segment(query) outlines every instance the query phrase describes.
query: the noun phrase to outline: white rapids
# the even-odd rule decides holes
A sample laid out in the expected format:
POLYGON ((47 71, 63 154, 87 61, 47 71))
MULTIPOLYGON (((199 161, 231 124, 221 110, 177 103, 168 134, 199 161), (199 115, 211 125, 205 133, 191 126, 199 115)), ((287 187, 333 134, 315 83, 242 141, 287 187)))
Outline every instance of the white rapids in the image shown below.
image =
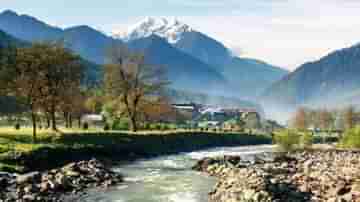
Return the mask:
POLYGON ((78 201, 83 202, 204 202, 208 201, 208 193, 216 183, 216 179, 200 173, 191 170, 191 167, 200 159, 206 157, 210 157, 226 155, 240 155, 247 159, 256 154, 273 151, 273 146, 264 145, 262 146, 223 147, 195 152, 166 156, 150 159, 139 160, 114 169, 125 175, 125 183, 122 184, 105 191, 98 190, 87 194, 78 201))

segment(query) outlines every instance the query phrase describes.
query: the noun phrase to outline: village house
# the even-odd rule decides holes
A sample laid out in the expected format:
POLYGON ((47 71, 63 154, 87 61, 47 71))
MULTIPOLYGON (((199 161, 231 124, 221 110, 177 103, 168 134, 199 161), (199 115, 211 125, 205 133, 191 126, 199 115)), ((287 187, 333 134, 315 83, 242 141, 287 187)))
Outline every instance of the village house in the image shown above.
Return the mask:
POLYGON ((172 107, 180 113, 188 117, 192 120, 194 120, 200 113, 200 111, 201 105, 199 105, 194 103, 191 103, 187 104, 173 104, 172 107))

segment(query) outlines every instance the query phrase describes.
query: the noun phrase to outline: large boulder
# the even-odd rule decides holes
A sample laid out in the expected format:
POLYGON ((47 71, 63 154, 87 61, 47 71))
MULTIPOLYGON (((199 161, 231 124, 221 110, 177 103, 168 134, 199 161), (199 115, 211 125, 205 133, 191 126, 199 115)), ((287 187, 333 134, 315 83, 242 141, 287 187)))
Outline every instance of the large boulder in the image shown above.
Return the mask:
POLYGON ((40 180, 41 178, 41 174, 38 172, 33 172, 25 174, 21 175, 18 175, 16 179, 17 184, 21 185, 22 184, 29 183, 33 183, 40 180))

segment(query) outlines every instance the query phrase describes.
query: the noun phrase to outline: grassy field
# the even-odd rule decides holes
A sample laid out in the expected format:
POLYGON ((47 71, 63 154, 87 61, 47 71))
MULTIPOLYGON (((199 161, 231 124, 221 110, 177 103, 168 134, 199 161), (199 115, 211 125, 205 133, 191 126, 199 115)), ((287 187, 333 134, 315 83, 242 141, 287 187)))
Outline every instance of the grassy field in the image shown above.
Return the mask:
POLYGON ((116 131, 105 131, 98 129, 92 128, 86 131, 78 129, 60 129, 61 132, 55 132, 48 130, 39 130, 38 135, 38 140, 35 145, 32 141, 32 128, 23 128, 19 131, 9 127, 0 127, 0 170, 22 172, 34 170, 42 170, 60 166, 67 162, 86 159, 94 157, 115 160, 130 160, 139 157, 147 157, 164 154, 190 151, 217 146, 228 146, 245 145, 266 144, 271 143, 271 138, 263 135, 249 135, 240 133, 208 132, 183 130, 173 131, 147 131, 135 133, 116 131))

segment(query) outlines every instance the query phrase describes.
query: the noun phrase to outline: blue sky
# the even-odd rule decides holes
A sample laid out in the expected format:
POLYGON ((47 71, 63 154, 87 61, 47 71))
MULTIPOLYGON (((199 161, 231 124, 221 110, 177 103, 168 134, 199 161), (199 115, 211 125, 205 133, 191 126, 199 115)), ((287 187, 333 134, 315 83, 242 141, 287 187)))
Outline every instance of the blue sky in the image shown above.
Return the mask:
POLYGON ((352 45, 360 41, 360 0, 354 0, 104 0, 100 1, 70 0, 55 1, 43 0, 1 0, 0 10, 11 9, 19 13, 32 15, 48 23, 62 27, 75 25, 86 24, 108 33, 125 31, 127 27, 148 16, 176 17, 181 21, 217 39, 233 50, 235 54, 264 60, 267 62, 287 68, 292 69, 305 62, 317 59, 334 50, 352 45))

